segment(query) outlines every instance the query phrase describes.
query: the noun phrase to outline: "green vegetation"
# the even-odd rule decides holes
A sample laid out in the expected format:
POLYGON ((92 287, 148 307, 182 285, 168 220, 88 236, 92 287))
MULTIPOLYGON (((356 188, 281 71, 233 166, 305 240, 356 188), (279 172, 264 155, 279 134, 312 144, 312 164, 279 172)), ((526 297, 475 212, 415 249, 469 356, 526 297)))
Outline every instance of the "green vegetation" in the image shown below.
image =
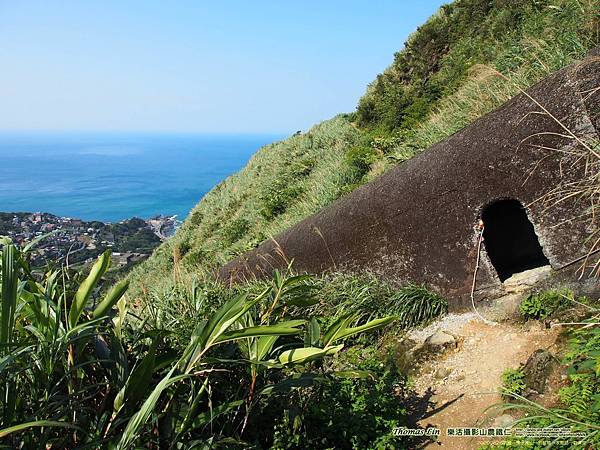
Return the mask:
POLYGON ((369 86, 355 113, 337 116, 314 127, 306 133, 263 147, 243 170, 224 181, 207 194, 194 209, 174 238, 162 245, 148 261, 140 265, 132 277, 132 293, 143 299, 143 290, 169 277, 173 269, 181 273, 194 273, 200 270, 210 271, 317 212, 343 195, 464 127, 542 78, 584 56, 587 50, 599 42, 597 2, 592 0, 531 0, 516 2, 477 0, 458 0, 443 7, 410 37, 404 48, 395 55, 393 63, 369 86))
MULTIPOLYGON (((325 207, 343 195, 467 125, 548 74, 582 57, 598 40, 598 4, 590 0, 532 0, 517 2, 473 0, 459 0, 443 8, 413 35, 390 67, 371 84, 354 114, 338 115, 304 133, 262 148, 243 170, 219 184, 202 199, 173 238, 162 244, 150 259, 136 266, 129 278, 101 295, 99 286, 109 273, 110 255, 104 252, 87 276, 61 268, 44 273, 27 265, 30 248, 18 249, 7 239, 1 240, 0 355, 0 442, 10 448, 185 448, 410 448, 416 442, 391 434, 392 427, 408 425, 418 401, 386 342, 388 336, 427 322, 447 312, 447 301, 416 283, 397 288, 368 275, 352 276, 332 273, 317 277, 275 272, 273 278, 227 288, 214 279, 214 269, 325 207)), ((564 409, 545 409, 519 396, 524 387, 522 371, 510 370, 503 375, 504 387, 521 401, 507 407, 530 411, 524 422, 572 426, 589 432, 588 445, 599 444, 598 323, 576 332, 571 343, 569 385, 560 392, 564 409)), ((548 318, 571 293, 553 291, 529 296, 520 307, 525 318, 548 318)), ((110 232, 121 250, 154 244, 135 221, 114 225, 110 232)))
POLYGON ((137 218, 132 218, 119 223, 109 224, 103 224, 99 234, 114 241, 115 244, 111 250, 118 252, 130 252, 151 253, 160 243, 160 239, 148 226, 144 220, 137 218))
POLYGON ((396 448, 409 442, 391 434, 391 428, 406 423, 410 394, 405 376, 395 367, 393 359, 383 357, 379 348, 377 331, 393 323, 394 316, 374 317, 380 310, 399 310, 405 326, 429 319, 445 310, 443 299, 416 285, 397 291, 370 278, 362 281, 354 278, 319 279, 275 272, 274 279, 228 289, 218 283, 179 282, 168 289, 152 289, 152 302, 140 312, 144 320, 131 313, 125 295, 129 282, 119 282, 105 295, 99 297, 99 286, 110 265, 110 252, 103 253, 87 276, 62 269, 44 273, 30 269, 26 260, 31 247, 20 249, 6 239, 1 241, 0 300, 0 387, 4 401, 0 403, 0 439, 11 448, 49 446, 60 448, 131 448, 142 443, 146 448, 189 448, 225 446, 291 448, 326 446, 333 448, 396 448), (406 300, 433 306, 425 314, 405 308, 400 302, 406 300), (362 303, 352 304, 355 292, 362 292, 362 303), (376 308, 366 300, 379 299, 376 308), (336 308, 326 302, 335 298, 336 308))
POLYGON ((537 293, 531 294, 523 300, 520 306, 520 311, 525 319, 545 319, 552 315, 556 311, 570 303, 569 300, 574 298, 573 292, 566 290, 558 290, 554 289, 537 293))
POLYGON ((538 427, 567 428, 575 432, 585 432, 585 438, 566 440, 561 438, 549 439, 541 443, 531 439, 511 438, 499 444, 483 446, 487 449, 539 449, 543 448, 578 449, 597 448, 600 443, 600 310, 584 298, 578 298, 577 302, 586 309, 591 317, 582 321, 579 326, 571 326, 567 332, 569 339, 567 351, 562 362, 568 377, 568 385, 561 387, 558 393, 560 404, 556 407, 545 407, 522 396, 525 386, 523 373, 519 370, 509 369, 503 373, 504 398, 510 401, 500 407, 503 411, 515 412, 521 416, 513 425, 520 427, 538 427))
POLYGON ((507 369, 501 374, 502 382, 502 387, 505 397, 510 398, 510 395, 513 394, 519 395, 523 393, 523 392, 526 387, 525 380, 525 375, 521 369, 507 369))
POLYGON ((600 328, 596 318, 589 320, 590 328, 585 327, 571 332, 572 338, 569 345, 569 352, 563 362, 568 368, 569 385, 559 390, 559 397, 562 405, 554 408, 546 408, 515 393, 510 397, 517 402, 511 402, 503 407, 508 411, 512 410, 524 413, 523 417, 515 422, 515 426, 524 427, 540 427, 567 428, 575 432, 585 432, 585 439, 571 439, 565 444, 562 438, 551 439, 543 445, 539 445, 534 441, 514 438, 496 446, 489 446, 484 448, 506 449, 519 448, 533 449, 544 448, 578 449, 597 448, 600 444, 600 366, 598 362, 598 354, 600 354, 600 328))
POLYGON ((305 389, 294 394, 281 416, 275 419, 274 449, 337 448, 376 449, 393 449, 405 446, 406 442, 390 433, 394 427, 407 426, 409 392, 408 394, 406 376, 399 371, 393 358, 378 354, 373 345, 354 347, 347 352, 339 355, 334 364, 345 368, 345 372, 337 372, 343 376, 325 377, 314 389, 305 389), (353 377, 347 375, 361 375, 353 377))
POLYGON ((190 274, 211 270, 256 246, 269 237, 279 233, 331 203, 346 191, 348 185, 355 182, 354 170, 345 161, 346 149, 359 141, 360 132, 353 127, 345 117, 339 116, 314 127, 308 132, 265 147, 254 156, 243 170, 222 182, 206 195, 194 209, 175 235, 160 247, 151 258, 133 271, 132 281, 135 295, 142 293, 144 288, 162 284, 171 274, 176 263, 178 272, 190 274))
POLYGON ((359 277, 339 275, 325 276, 317 280, 319 304, 318 309, 320 315, 332 317, 338 314, 358 314, 365 317, 374 317, 389 314, 399 317, 395 325, 403 330, 419 325, 425 324, 447 312, 448 304, 446 300, 421 285, 409 284, 401 288, 396 288, 371 276, 365 275, 359 277))
MULTIPOLYGON (((409 38, 404 49, 396 54, 393 63, 370 85, 366 95, 359 101, 356 116, 358 124, 367 128, 411 133, 417 131, 421 123, 427 121, 431 112, 441 107, 441 112, 450 107, 443 99, 455 98, 467 84, 487 75, 472 73, 476 65, 488 65, 506 75, 512 74, 514 78, 523 77, 526 84, 561 67, 570 59, 580 57, 590 45, 589 40, 598 37, 593 35, 598 5, 590 1, 552 0, 509 2, 498 0, 462 0, 445 5, 409 38)), ((495 88, 491 91, 481 91, 484 95, 496 92, 499 98, 489 99, 493 102, 502 101, 502 97, 508 93, 505 87, 492 85, 480 79, 478 83, 485 88, 495 88)), ((464 120, 454 126, 464 127, 464 120)))
MULTIPOLYGON (((572 416, 584 418, 586 423, 600 428, 600 327, 593 320, 589 323, 595 325, 591 328, 584 328, 573 332, 570 340, 569 349, 564 362, 569 367, 568 374, 570 385, 562 388, 559 393, 560 399, 572 416)), ((600 444, 600 430, 596 430, 595 444, 600 444)))

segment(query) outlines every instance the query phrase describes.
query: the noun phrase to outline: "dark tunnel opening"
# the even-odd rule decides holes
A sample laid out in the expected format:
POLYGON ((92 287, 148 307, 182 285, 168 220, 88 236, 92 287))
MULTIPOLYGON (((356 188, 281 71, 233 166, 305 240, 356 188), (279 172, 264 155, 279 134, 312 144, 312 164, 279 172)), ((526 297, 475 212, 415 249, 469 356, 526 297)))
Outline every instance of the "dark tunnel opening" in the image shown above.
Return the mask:
POLYGON ((505 280, 512 275, 526 270, 548 265, 549 261, 544 254, 533 226, 528 217, 524 208, 519 201, 512 199, 506 199, 497 201, 487 206, 483 211, 482 218, 484 225, 483 237, 486 251, 501 281, 505 280))

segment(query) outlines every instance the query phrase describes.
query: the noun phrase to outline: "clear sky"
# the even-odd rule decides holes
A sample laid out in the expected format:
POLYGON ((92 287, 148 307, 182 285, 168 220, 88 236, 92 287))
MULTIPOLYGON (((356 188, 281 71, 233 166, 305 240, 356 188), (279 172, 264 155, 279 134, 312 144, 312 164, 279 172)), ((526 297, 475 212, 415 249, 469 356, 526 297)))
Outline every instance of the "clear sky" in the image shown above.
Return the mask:
POLYGON ((400 50, 407 37, 445 2, 434 0, 401 0, 210 1, 88 0, 58 1, 0 0, 0 130, 53 130, 281 133, 303 130, 340 112, 353 111, 367 84, 392 61, 394 52, 400 50))

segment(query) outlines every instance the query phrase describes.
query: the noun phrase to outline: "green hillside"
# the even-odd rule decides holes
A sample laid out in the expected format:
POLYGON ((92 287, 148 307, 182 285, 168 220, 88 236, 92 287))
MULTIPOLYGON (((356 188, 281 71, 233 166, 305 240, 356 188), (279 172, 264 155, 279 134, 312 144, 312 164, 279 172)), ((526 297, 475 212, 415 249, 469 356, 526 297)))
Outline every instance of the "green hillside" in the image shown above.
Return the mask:
POLYGON ((221 265, 328 205, 341 196, 455 132, 501 104, 524 88, 580 58, 598 42, 598 2, 590 0, 458 0, 444 6, 410 37, 402 50, 395 54, 392 64, 370 84, 354 113, 341 115, 317 125, 306 133, 263 147, 240 172, 230 177, 207 194, 193 210, 175 237, 160 247, 150 259, 132 273, 133 291, 136 295, 155 288, 163 288, 176 276, 212 272, 221 265))
MULTIPOLYGON (((584 437, 531 441, 525 438, 493 439, 484 448, 600 448, 600 366, 600 304, 562 286, 523 294, 519 323, 470 324, 472 314, 448 316, 450 324, 464 324, 459 336, 444 328, 418 330, 424 341, 413 340, 406 332, 446 314, 449 302, 419 283, 396 287, 369 274, 297 275, 292 268, 243 285, 225 286, 212 275, 221 265, 284 230, 468 124, 548 74, 580 58, 599 41, 598 0, 458 0, 438 12, 413 34, 390 66, 368 87, 355 112, 336 116, 304 133, 263 147, 242 170, 212 189, 190 213, 180 230, 125 279, 105 291, 112 256, 107 250, 86 273, 58 264, 42 269, 31 267, 32 245, 21 247, 0 235, 0 443, 4 448, 211 449, 373 449, 422 448, 436 436, 406 436, 399 432, 430 420, 464 397, 473 400, 465 409, 477 411, 496 385, 504 400, 493 407, 506 419, 506 410, 523 411, 518 427, 568 429, 584 437), (541 406, 525 396, 535 382, 546 379, 537 363, 530 381, 522 361, 525 349, 508 338, 519 335, 533 356, 551 349, 562 360, 549 397, 554 407, 541 406), (464 394, 433 398, 439 387, 461 382, 464 394), (478 370, 460 372, 448 362, 469 362, 478 370), (507 368, 493 376, 482 356, 507 368), (501 346, 509 349, 513 358, 497 358, 501 346), (552 325, 569 325, 559 339, 552 325), (540 333, 552 337, 552 346, 542 344, 540 333), (487 333, 496 337, 479 348, 487 333)), ((578 142, 591 170, 576 184, 580 198, 591 199, 593 212, 598 207, 599 142, 578 142)), ((600 236, 597 223, 590 219, 590 239, 600 236)), ((481 427, 491 408, 485 408, 474 425, 481 427)))

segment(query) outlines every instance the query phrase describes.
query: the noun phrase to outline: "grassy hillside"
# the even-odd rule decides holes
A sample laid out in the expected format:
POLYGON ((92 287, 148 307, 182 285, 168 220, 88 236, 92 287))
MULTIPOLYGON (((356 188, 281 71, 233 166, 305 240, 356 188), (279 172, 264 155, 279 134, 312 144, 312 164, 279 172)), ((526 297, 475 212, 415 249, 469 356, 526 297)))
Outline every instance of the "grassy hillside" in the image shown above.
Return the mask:
MULTIPOLYGON (((264 448, 297 450, 307 448, 391 449, 421 447, 428 438, 399 436, 391 431, 431 417, 431 395, 417 392, 410 371, 417 363, 412 345, 399 339, 405 330, 428 322, 446 313, 448 302, 420 285, 392 286, 368 274, 310 276, 276 271, 271 280, 256 280, 246 285, 224 286, 211 277, 212 269, 290 226, 465 125, 549 73, 579 58, 598 40, 596 3, 578 0, 518 1, 460 1, 443 9, 416 32, 388 70, 369 87, 355 114, 336 116, 305 133, 262 148, 243 170, 218 185, 196 206, 175 237, 163 244, 153 256, 131 272, 132 290, 125 279, 103 294, 96 289, 110 267, 110 253, 104 253, 86 275, 62 266, 43 272, 29 267, 30 247, 18 248, 8 239, 0 237, 0 394, 0 444, 8 448, 264 448)), ((536 328, 545 329, 547 317, 575 303, 585 308, 589 324, 573 334, 564 366, 568 377, 559 393, 561 408, 546 409, 520 396, 521 385, 508 386, 507 396, 526 403, 498 406, 528 411, 525 424, 536 427, 568 427, 586 434, 585 443, 568 448, 597 448, 600 444, 599 401, 600 310, 586 299, 559 290, 528 296, 520 307, 525 320, 543 320, 536 328)), ((586 193, 597 192, 598 143, 581 143, 595 173, 574 186, 586 193)), ((500 448, 524 448, 524 441, 497 441, 500 448)))
POLYGON ((308 132, 262 148, 243 170, 224 181, 207 194, 194 209, 174 238, 160 247, 151 258, 134 271, 132 278, 134 295, 164 287, 175 277, 201 272, 206 273, 323 208, 341 196, 455 132, 500 105, 526 87, 580 58, 599 41, 598 0, 458 0, 452 4, 444 6, 410 37, 404 48, 394 56, 393 63, 370 84, 355 113, 339 116, 315 126, 308 132))

